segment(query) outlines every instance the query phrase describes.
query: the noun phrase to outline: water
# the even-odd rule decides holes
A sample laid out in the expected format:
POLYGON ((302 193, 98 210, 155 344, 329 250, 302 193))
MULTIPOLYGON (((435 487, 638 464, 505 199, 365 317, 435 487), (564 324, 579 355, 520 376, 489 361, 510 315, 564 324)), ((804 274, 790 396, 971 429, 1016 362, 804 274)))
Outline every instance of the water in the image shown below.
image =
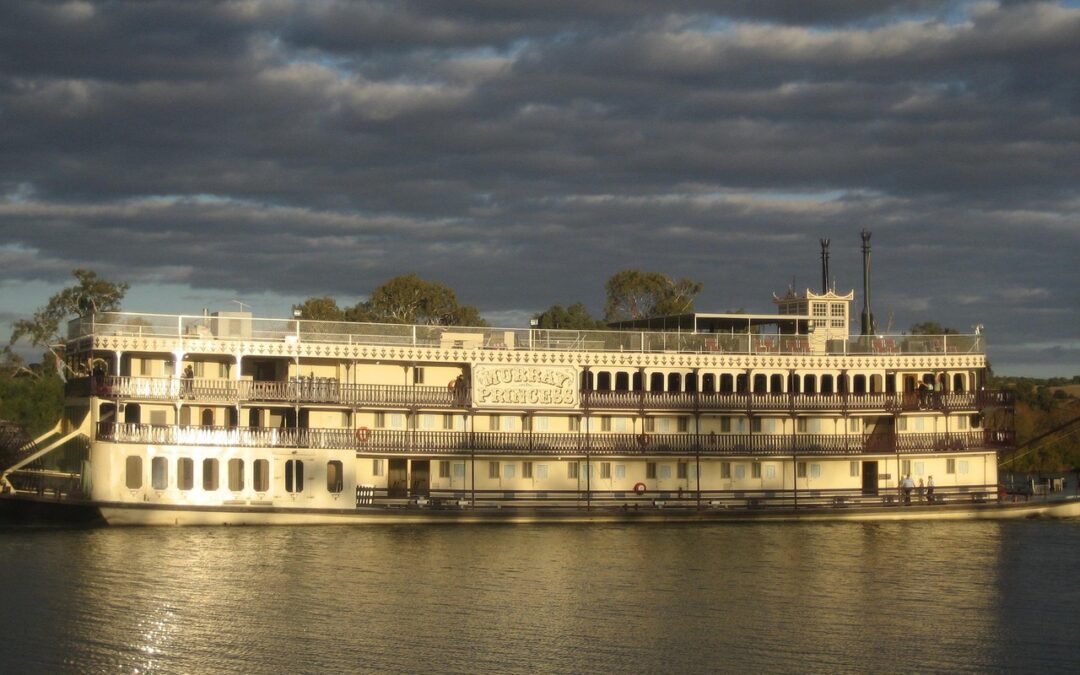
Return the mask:
POLYGON ((1080 543, 1080 520, 970 523, 454 526, 99 529, 83 531, 0 531, 0 633, 7 644, 0 662, 3 672, 240 673, 323 672, 577 673, 588 672, 923 672, 1074 671, 1080 668, 1080 577, 1075 572, 1080 543))

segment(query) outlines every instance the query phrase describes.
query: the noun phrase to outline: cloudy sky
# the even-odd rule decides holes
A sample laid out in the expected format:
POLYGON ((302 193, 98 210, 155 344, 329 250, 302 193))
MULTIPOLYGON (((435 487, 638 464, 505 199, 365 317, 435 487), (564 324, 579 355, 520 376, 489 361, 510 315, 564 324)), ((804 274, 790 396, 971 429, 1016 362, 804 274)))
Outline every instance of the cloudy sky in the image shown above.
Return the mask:
POLYGON ((599 315, 607 277, 632 266, 704 282, 698 310, 772 312, 771 293, 820 286, 819 237, 832 238, 832 273, 840 290, 861 289, 860 229, 872 230, 874 308, 880 324, 897 332, 928 319, 965 331, 985 323, 994 368, 1007 374, 1072 375, 1080 372, 1080 3, 857 0, 664 0, 479 0, 388 2, 296 0, 58 2, 1 0, 0 10, 0 333, 44 303, 81 266, 132 286, 125 310, 195 313, 248 305, 259 316, 285 316, 294 301, 327 294, 350 306, 392 276, 410 272, 447 284, 495 324, 521 326, 533 312, 580 300, 599 315))

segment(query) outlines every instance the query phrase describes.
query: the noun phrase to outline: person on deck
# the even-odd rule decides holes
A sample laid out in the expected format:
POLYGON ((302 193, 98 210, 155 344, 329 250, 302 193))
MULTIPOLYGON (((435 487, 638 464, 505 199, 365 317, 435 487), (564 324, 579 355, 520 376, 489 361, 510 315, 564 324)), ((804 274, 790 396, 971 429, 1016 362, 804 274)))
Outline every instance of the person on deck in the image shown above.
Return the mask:
POLYGON ((904 505, 910 505, 911 501, 911 493, 915 486, 914 482, 908 473, 901 483, 901 486, 904 497, 904 505))
POLYGON ((932 503, 934 499, 934 492, 935 486, 933 477, 929 475, 927 483, 927 490, 926 497, 928 502, 932 503))

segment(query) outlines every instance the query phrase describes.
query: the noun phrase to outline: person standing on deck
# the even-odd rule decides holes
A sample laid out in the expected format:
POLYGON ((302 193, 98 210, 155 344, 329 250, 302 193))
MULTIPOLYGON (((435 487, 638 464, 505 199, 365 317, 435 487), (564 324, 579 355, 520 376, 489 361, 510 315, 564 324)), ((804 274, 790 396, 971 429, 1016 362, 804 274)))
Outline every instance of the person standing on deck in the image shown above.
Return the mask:
POLYGON ((935 486, 932 475, 928 477, 926 498, 928 502, 932 503, 934 498, 933 498, 935 486))
POLYGON ((901 483, 901 486, 904 497, 904 505, 910 505, 911 501, 911 494, 914 487, 914 483, 909 474, 907 474, 901 483))

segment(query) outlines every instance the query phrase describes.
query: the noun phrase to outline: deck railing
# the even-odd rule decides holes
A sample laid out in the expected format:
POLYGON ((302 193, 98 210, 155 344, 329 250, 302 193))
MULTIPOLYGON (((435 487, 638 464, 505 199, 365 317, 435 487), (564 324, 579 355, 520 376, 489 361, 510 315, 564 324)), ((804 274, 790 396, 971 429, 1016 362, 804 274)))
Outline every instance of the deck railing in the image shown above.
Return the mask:
MULTIPOLYGON (((592 331, 386 324, 255 318, 237 313, 212 316, 167 315, 120 312, 101 312, 74 320, 68 324, 68 340, 90 336, 129 336, 174 339, 186 341, 224 340, 409 346, 462 349, 510 349, 514 350, 651 352, 758 354, 811 354, 811 341, 808 335, 796 334, 711 333, 616 330, 592 331)), ((815 354, 935 354, 985 353, 984 335, 978 333, 969 335, 899 335, 855 336, 825 342, 815 354)))
POLYGON ((623 434, 474 432, 456 431, 277 428, 160 425, 100 422, 97 431, 98 440, 122 443, 224 447, 285 447, 337 449, 377 454, 466 454, 605 455, 785 455, 829 455, 859 453, 904 454, 1003 448, 1011 447, 1015 438, 1010 431, 974 431, 970 432, 852 435, 802 434, 623 434))
MULTIPOLYGON (((268 402, 384 407, 463 408, 469 405, 468 394, 440 386, 404 385, 345 384, 331 378, 294 378, 286 381, 156 378, 136 376, 108 376, 95 379, 90 391, 103 398, 119 400, 187 400, 211 403, 268 402)), ((910 393, 858 393, 828 394, 607 391, 584 390, 580 393, 583 407, 595 410, 643 410, 781 412, 832 411, 910 411, 925 409, 949 411, 977 410, 992 406, 1012 406, 1015 393, 1006 391, 945 392, 924 394, 910 393)))

